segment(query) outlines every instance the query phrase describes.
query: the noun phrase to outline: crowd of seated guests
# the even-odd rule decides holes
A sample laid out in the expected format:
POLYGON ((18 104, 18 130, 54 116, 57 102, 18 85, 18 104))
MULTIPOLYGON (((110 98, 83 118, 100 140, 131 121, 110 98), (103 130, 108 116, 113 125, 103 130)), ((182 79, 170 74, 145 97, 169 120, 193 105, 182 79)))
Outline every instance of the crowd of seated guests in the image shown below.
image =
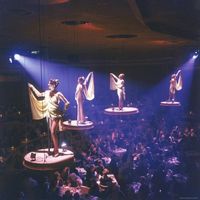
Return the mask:
MULTIPOLYGON (((143 106, 140 109, 141 113, 137 116, 120 118, 107 116, 100 118, 97 110, 91 110, 99 120, 95 119, 95 128, 86 134, 78 133, 64 133, 62 139, 66 140, 70 148, 75 154, 75 161, 73 166, 68 166, 55 172, 42 173, 34 178, 28 175, 25 179, 29 184, 17 191, 17 199, 29 199, 54 200, 94 199, 101 199, 116 200, 120 199, 143 200, 171 200, 189 198, 199 198, 200 174, 199 149, 200 151, 200 123, 192 113, 186 114, 175 109, 171 111, 164 110, 157 112, 143 106), (88 190, 83 194, 79 191, 88 190)), ((45 130, 43 123, 26 123, 23 127, 20 120, 18 125, 6 127, 1 132, 1 157, 6 158, 10 146, 20 144, 25 137, 29 139, 40 138, 45 130)), ((34 143, 27 144, 29 149, 36 149, 43 145, 43 139, 39 139, 34 143)), ((21 153, 22 157, 27 149, 22 148, 21 153)), ((6 166, 4 165, 4 171, 6 166)))

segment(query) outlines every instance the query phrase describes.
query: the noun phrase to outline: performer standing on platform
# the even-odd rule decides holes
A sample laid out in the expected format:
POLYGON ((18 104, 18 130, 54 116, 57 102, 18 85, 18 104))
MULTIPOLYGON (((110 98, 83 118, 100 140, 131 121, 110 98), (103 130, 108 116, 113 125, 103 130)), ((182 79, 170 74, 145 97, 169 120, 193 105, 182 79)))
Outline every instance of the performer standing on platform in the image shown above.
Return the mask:
POLYGON ((50 79, 48 85, 49 89, 44 92, 39 92, 32 84, 28 83, 29 89, 29 93, 32 112, 33 119, 42 119, 45 117, 47 118, 53 144, 54 148, 54 152, 53 153, 54 157, 55 157, 59 156, 58 145, 58 138, 56 132, 56 131, 58 127, 60 131, 62 127, 62 122, 63 112, 59 107, 60 100, 61 100, 65 103, 65 107, 64 109, 65 111, 68 107, 70 103, 69 102, 62 93, 57 91, 57 87, 59 83, 59 79, 50 79), (43 98, 40 101, 39 98, 43 98))
POLYGON ((176 74, 172 74, 171 76, 169 90, 169 97, 168 101, 170 101, 174 102, 175 100, 175 95, 176 91, 178 91, 182 89, 182 81, 181 70, 179 70, 176 74))
POLYGON ((84 123, 85 121, 85 116, 83 107, 84 99, 86 98, 88 100, 93 100, 94 98, 94 79, 93 72, 90 72, 87 76, 86 78, 82 76, 83 77, 78 77, 78 83, 76 89, 75 95, 75 99, 77 104, 77 123, 84 123))
POLYGON ((121 75, 120 73, 118 77, 112 73, 110 73, 110 89, 113 90, 117 90, 118 100, 118 106, 120 110, 122 110, 124 105, 125 95, 125 85, 124 87, 125 83, 124 79, 125 75, 122 73, 121 75))

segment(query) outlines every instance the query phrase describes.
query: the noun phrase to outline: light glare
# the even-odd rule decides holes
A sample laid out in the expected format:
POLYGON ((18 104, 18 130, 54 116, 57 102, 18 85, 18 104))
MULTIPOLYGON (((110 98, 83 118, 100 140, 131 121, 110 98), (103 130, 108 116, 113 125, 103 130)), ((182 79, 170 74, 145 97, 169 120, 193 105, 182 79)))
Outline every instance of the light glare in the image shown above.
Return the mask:
POLYGON ((19 54, 15 54, 14 57, 15 60, 20 60, 20 55, 19 54))
POLYGON ((195 54, 195 56, 194 54, 192 58, 195 59, 199 56, 195 54))

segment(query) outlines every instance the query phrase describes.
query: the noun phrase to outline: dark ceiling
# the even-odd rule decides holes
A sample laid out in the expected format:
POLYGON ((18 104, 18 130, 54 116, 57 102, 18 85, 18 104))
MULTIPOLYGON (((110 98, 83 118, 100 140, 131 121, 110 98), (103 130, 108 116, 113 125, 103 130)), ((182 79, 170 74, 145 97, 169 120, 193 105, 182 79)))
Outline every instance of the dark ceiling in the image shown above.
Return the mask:
POLYGON ((96 0, 0 0, 0 49, 2 53, 5 53, 21 51, 29 53, 33 50, 39 50, 45 58, 58 60, 87 62, 93 60, 96 62, 103 62, 106 60, 112 60, 118 62, 122 60, 128 62, 154 62, 160 60, 164 61, 175 57, 186 51, 189 51, 198 47, 200 32, 200 1, 196 0, 96 0))

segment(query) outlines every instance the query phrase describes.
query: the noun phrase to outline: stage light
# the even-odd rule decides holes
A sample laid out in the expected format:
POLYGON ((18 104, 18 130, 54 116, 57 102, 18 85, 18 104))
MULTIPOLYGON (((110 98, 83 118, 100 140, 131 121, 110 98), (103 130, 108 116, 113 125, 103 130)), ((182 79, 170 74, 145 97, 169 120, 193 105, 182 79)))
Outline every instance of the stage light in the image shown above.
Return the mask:
POLYGON ((199 50, 198 50, 196 51, 195 51, 192 57, 194 59, 196 59, 199 55, 199 50))
POLYGON ((61 147, 65 147, 67 144, 64 142, 62 142, 61 147))
POLYGON ((14 54, 14 59, 18 61, 19 61, 21 56, 18 54, 14 54))
POLYGON ((10 58, 9 56, 9 61, 12 65, 13 61, 11 57, 10 58))
POLYGON ((31 51, 31 54, 35 54, 35 55, 39 54, 40 51, 38 50, 35 50, 31 51))
POLYGON ((64 142, 62 142, 61 146, 64 153, 67 149, 67 144, 64 142))
POLYGON ((198 54, 195 54, 195 56, 194 54, 192 58, 195 59, 198 57, 198 54))

